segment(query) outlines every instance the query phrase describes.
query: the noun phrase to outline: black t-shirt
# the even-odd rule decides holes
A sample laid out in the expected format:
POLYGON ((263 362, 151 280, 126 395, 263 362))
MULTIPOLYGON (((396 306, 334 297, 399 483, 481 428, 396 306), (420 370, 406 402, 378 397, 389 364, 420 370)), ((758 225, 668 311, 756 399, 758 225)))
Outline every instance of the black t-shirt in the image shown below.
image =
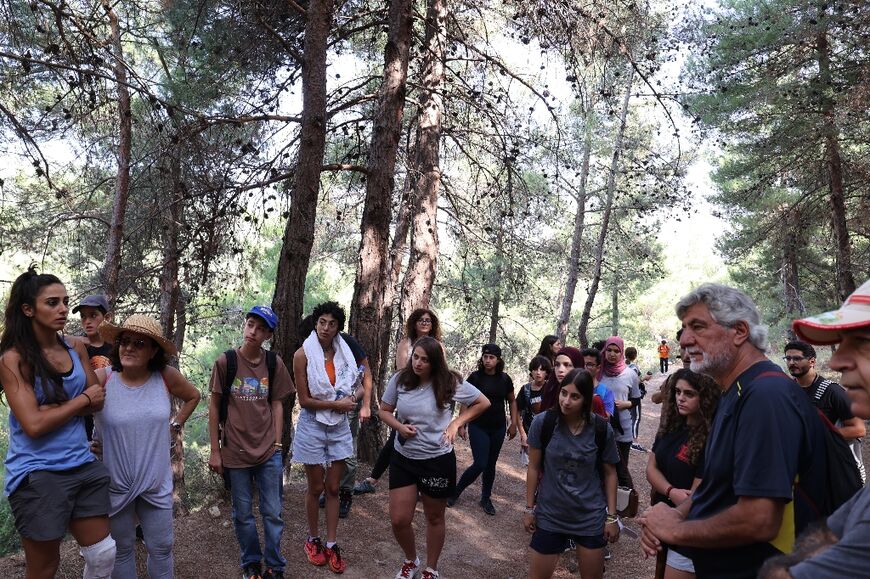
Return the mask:
POLYGON ((540 404, 542 400, 543 390, 543 384, 540 390, 535 390, 530 384, 526 384, 520 390, 516 398, 517 404, 517 409, 521 416, 524 430, 528 434, 532 420, 536 414, 540 412, 540 404), (527 388, 529 389, 530 397, 526 394, 527 388), (537 412, 535 408, 536 404, 538 407, 537 412))
POLYGON ((802 389, 809 397, 814 406, 820 409, 831 422, 836 425, 838 421, 843 422, 850 419, 854 416, 851 411, 851 403, 847 396, 845 391, 841 385, 826 379, 818 375, 810 386, 802 389))
POLYGON ((479 427, 491 430, 495 430, 505 426, 505 406, 509 393, 513 391, 513 384, 511 378, 503 371, 491 376, 481 370, 473 372, 466 380, 475 387, 490 400, 492 405, 473 421, 479 427))
MULTIPOLYGON (((687 444, 690 432, 688 426, 683 426, 682 428, 665 434, 656 438, 652 448, 655 455, 657 467, 674 488, 685 489, 691 489, 695 478, 700 478, 703 467, 703 452, 698 459, 697 465, 693 466, 688 459, 688 448, 687 444)), ((676 506, 664 495, 654 491, 652 501, 652 505, 665 500, 669 505, 676 506)))
POLYGON ((94 370, 111 366, 110 356, 113 346, 111 343, 106 342, 101 346, 97 347, 89 344, 85 345, 87 353, 91 362, 91 366, 94 370))
POLYGON ((357 364, 359 364, 368 357, 367 356, 366 352, 355 338, 346 333, 342 332, 340 334, 347 344, 353 355, 357 364))

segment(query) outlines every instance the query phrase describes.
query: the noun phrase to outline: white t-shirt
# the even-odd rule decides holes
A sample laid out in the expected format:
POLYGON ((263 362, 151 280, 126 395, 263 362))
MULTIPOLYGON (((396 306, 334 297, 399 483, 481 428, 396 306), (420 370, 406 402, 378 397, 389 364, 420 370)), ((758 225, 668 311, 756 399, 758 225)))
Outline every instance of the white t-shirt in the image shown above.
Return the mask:
MULTIPOLYGON (((382 401, 396 408, 396 415, 399 422, 415 426, 417 434, 401 443, 397 435, 394 446, 395 450, 407 458, 418 460, 432 458, 451 452, 454 446, 445 440, 444 432, 453 418, 453 410, 451 406, 442 408, 437 406, 434 393, 430 384, 423 384, 412 390, 406 390, 398 385, 398 373, 392 376, 382 397, 382 401)), ((470 405, 481 395, 480 391, 467 382, 463 381, 457 385, 453 400, 460 404, 470 405)))
MULTIPOLYGON (((605 385, 613 394, 615 401, 626 401, 630 398, 640 398, 639 381, 638 376, 632 368, 626 367, 624 371, 618 376, 612 377, 604 376, 599 383, 605 385)), ((630 442, 633 440, 632 429, 632 422, 630 410, 617 410, 618 417, 624 432, 621 434, 615 432, 617 442, 630 442)))

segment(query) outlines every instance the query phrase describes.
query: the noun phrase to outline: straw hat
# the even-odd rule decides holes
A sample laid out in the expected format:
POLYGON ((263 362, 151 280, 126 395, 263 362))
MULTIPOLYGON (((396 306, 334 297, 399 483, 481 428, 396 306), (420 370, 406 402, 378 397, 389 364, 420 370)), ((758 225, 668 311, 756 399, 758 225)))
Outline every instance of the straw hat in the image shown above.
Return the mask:
POLYGON ((118 337, 122 333, 126 331, 133 332, 147 336, 153 339, 164 352, 167 356, 171 357, 177 355, 177 350, 173 342, 163 337, 162 328, 158 321, 146 315, 138 314, 133 314, 126 319, 121 325, 114 325, 105 321, 100 325, 99 330, 101 337, 107 342, 114 343, 118 337))
POLYGON ((802 339, 810 343, 820 345, 830 345, 842 341, 841 331, 870 326, 870 280, 868 280, 846 299, 843 305, 837 310, 827 312, 814 316, 793 321, 793 328, 796 334, 802 339))

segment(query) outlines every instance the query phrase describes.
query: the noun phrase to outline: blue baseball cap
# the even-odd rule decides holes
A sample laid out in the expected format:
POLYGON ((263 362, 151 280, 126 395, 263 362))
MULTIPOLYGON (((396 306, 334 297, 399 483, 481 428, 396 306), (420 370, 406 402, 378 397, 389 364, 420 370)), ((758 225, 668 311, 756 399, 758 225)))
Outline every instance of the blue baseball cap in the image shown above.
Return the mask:
POLYGON ((255 315, 261 318, 266 323, 270 330, 274 330, 278 324, 278 317, 275 313, 269 306, 261 305, 255 305, 247 312, 246 318, 251 315, 255 315))
POLYGON ((83 307, 95 307, 101 310, 104 315, 109 311, 109 306, 105 296, 101 294, 90 295, 81 300, 81 302, 71 310, 73 314, 77 313, 83 307))

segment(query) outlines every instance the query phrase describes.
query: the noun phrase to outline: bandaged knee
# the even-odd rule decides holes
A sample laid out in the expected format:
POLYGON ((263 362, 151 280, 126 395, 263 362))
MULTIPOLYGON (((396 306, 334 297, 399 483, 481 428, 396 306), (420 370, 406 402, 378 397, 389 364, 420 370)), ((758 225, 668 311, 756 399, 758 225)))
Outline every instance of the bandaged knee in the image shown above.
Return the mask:
POLYGON ((108 536, 96 544, 80 548, 80 553, 85 561, 85 565, 83 575, 83 579, 103 579, 110 578, 114 568, 116 552, 116 543, 110 534, 108 536))

